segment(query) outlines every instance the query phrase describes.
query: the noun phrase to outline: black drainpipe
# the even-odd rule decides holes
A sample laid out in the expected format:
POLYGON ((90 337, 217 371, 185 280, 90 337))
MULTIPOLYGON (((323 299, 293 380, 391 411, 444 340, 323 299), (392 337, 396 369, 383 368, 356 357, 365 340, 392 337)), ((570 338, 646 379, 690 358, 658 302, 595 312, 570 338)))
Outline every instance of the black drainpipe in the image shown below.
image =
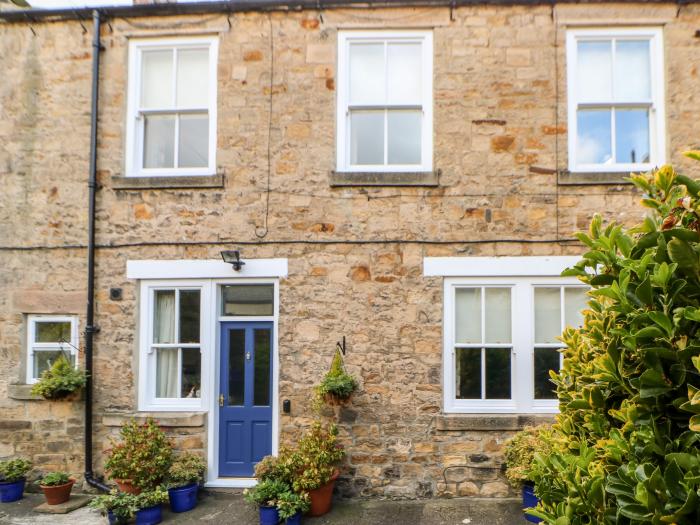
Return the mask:
POLYGON ((92 452, 93 416, 93 336, 100 329, 94 325, 95 222, 95 208, 97 184, 96 179, 98 101, 100 50, 101 52, 100 29, 101 22, 99 10, 93 10, 92 76, 91 105, 91 124, 89 174, 88 186, 89 190, 88 216, 87 279, 87 304, 85 338, 85 367, 87 374, 87 381, 85 389, 85 418, 84 441, 85 467, 84 477, 87 484, 104 491, 109 491, 110 487, 94 477, 92 452))

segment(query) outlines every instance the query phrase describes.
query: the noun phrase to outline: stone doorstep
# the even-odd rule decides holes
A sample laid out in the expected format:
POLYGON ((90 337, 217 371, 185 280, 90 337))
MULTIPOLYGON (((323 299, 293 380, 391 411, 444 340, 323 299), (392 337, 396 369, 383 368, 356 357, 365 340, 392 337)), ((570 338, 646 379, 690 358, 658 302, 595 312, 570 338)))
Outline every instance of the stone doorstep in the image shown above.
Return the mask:
POLYGON ((92 497, 85 495, 72 495, 70 499, 65 503, 54 505, 49 505, 45 502, 33 508, 34 512, 52 514, 66 514, 83 507, 88 504, 92 497))

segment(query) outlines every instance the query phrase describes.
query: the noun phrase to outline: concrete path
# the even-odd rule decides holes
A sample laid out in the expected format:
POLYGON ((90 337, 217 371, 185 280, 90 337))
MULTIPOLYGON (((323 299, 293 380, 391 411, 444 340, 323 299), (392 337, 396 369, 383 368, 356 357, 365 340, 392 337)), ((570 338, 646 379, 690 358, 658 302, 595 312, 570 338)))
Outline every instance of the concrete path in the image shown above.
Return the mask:
MULTIPOLYGON (((519 502, 515 500, 499 500, 475 498, 457 498, 411 501, 367 500, 348 500, 335 502, 333 512, 319 518, 305 518, 302 523, 310 525, 522 525, 526 523, 519 508, 519 502)), ((195 510, 182 514, 173 514, 168 511, 164 512, 163 524, 194 525, 258 525, 256 510, 244 503, 240 495, 207 492, 195 510)), ((0 525, 105 525, 108 521, 90 508, 83 508, 66 515, 50 515, 34 513, 32 509, 43 501, 43 496, 29 493, 21 502, 0 504, 0 525)))

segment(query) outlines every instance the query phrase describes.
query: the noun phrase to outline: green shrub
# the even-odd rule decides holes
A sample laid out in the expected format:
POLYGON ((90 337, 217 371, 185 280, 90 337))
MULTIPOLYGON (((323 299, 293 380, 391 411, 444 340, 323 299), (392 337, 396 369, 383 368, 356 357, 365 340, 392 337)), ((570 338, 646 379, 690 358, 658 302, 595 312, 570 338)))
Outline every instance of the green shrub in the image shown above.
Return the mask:
POLYGON ((173 488, 182 487, 194 483, 199 483, 203 481, 206 464, 202 458, 198 455, 190 452, 185 452, 174 460, 167 473, 167 481, 168 487, 173 488))
POLYGON ((553 430, 554 452, 536 458, 533 473, 537 493, 543 501, 535 514, 556 525, 601 524, 658 524, 697 525, 700 521, 700 319, 700 184, 665 166, 651 174, 632 176, 633 183, 645 193, 642 203, 653 211, 642 223, 628 231, 617 225, 603 226, 599 216, 592 221, 589 233, 578 236, 588 248, 581 261, 564 274, 577 276, 592 287, 583 329, 564 331, 564 368, 552 377, 557 387, 561 411, 553 430))
POLYGON ((338 442, 338 429, 336 425, 323 426, 319 421, 315 421, 310 428, 299 441, 294 456, 290 459, 290 463, 297 468, 292 484, 295 492, 300 493, 315 489, 328 483, 336 470, 338 465, 345 455, 343 448, 338 442))
POLYGON ((172 463, 172 446, 169 440, 154 420, 149 418, 142 425, 133 420, 124 424, 120 430, 121 443, 111 440, 112 447, 107 453, 105 468, 111 478, 116 479, 130 480, 135 486, 145 490, 153 489, 163 481, 172 463))
POLYGON ((277 506, 279 513, 279 517, 284 520, 293 516, 300 512, 303 513, 309 510, 310 506, 310 500, 307 493, 298 494, 290 491, 278 495, 277 506))
POLYGON ((262 481, 260 481, 254 488, 244 490, 244 497, 247 502, 259 506, 276 506, 278 500, 282 494, 289 492, 290 488, 287 484, 281 481, 272 479, 267 479, 262 481))
POLYGON ((41 486, 58 486, 67 484, 70 480, 69 474, 62 472, 52 472, 45 475, 39 480, 36 482, 41 486))
POLYGON ((21 458, 17 458, 10 460, 0 461, 0 482, 13 482, 18 481, 26 477, 27 473, 32 469, 32 465, 31 461, 21 458))
POLYGON ((58 399, 63 398, 84 387, 87 380, 87 374, 82 370, 76 369, 70 361, 65 355, 61 354, 54 362, 51 367, 43 372, 41 377, 37 383, 32 386, 31 393, 34 395, 38 395, 48 399, 58 399))
POLYGON ((549 425, 543 425, 536 427, 527 427, 513 436, 505 445, 505 455, 507 468, 505 474, 511 485, 517 488, 524 483, 532 481, 530 471, 534 462, 535 454, 546 455, 550 452, 551 448, 550 435, 551 433, 549 425))

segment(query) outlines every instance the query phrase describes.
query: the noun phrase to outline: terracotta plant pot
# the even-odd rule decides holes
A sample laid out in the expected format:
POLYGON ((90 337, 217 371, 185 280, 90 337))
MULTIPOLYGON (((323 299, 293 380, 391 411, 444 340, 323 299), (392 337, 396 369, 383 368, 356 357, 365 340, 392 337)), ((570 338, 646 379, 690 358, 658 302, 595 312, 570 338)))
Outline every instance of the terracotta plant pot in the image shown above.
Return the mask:
POLYGON ((311 506, 308 514, 311 516, 321 516, 329 512, 332 506, 332 496, 335 483, 339 475, 339 471, 336 470, 329 481, 324 485, 316 489, 309 491, 309 494, 311 506))
POLYGON ((40 486, 44 493, 48 505, 55 505, 63 503, 70 499, 71 490, 75 480, 71 478, 69 482, 62 485, 50 486, 40 485, 40 486))
POLYGON ((142 489, 134 485, 132 480, 128 479, 114 479, 120 491, 130 494, 137 495, 141 493, 142 489))

